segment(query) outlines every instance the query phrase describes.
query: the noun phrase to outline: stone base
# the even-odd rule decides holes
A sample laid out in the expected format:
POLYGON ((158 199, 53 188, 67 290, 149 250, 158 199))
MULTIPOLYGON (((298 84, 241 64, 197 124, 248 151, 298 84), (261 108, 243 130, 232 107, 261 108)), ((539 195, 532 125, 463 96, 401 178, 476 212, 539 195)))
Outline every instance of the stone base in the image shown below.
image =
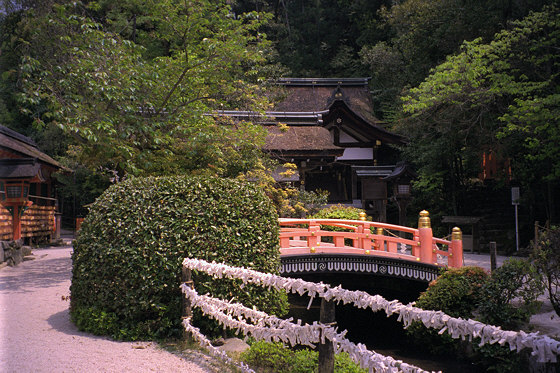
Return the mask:
POLYGON ((29 246, 24 246, 22 240, 17 240, 15 241, 0 241, 0 263, 5 263, 9 266, 15 266, 23 262, 24 257, 32 254, 32 248, 29 246))

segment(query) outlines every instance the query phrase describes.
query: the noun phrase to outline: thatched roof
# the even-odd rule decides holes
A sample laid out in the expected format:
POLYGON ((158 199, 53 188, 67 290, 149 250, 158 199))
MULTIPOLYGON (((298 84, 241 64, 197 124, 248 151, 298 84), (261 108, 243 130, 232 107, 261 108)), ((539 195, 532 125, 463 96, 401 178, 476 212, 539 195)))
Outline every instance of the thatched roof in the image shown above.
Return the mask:
POLYGON ((313 156, 341 156, 344 150, 343 148, 333 145, 330 133, 327 129, 319 126, 289 127, 286 129, 282 129, 276 126, 267 127, 269 133, 266 140, 264 150, 269 152, 287 154, 294 156, 300 155, 313 156))
POLYGON ((368 85, 369 78, 282 78, 278 80, 278 84, 285 87, 285 98, 274 107, 274 111, 309 112, 318 112, 329 110, 332 103, 336 100, 344 100, 351 110, 372 124, 381 122, 374 116, 373 109, 373 103, 368 85))
POLYGON ((64 168, 62 165, 46 154, 40 151, 34 141, 29 138, 18 133, 4 126, 0 125, 0 150, 4 150, 0 153, 10 153, 13 155, 8 158, 13 158, 14 156, 37 159, 43 163, 56 168, 64 168))

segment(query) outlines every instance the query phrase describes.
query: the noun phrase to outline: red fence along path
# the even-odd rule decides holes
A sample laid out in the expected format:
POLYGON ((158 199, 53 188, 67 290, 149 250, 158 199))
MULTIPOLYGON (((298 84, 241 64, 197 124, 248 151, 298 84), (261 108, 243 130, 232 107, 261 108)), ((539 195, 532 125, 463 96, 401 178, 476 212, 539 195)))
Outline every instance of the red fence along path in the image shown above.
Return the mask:
POLYGON ((418 229, 407 227, 365 220, 365 214, 358 220, 324 219, 302 219, 280 218, 280 255, 306 255, 315 253, 372 255, 413 261, 428 264, 452 267, 462 267, 463 261, 462 234, 460 228, 455 227, 451 236, 451 241, 433 237, 428 211, 422 211, 420 215, 418 229))

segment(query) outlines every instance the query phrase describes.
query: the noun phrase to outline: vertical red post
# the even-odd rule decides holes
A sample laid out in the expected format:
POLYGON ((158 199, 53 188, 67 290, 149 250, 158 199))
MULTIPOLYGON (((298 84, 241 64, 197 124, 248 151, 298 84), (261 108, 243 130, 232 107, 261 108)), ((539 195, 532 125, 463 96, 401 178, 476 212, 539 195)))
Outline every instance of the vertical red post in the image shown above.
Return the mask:
POLYGON ((320 227, 314 220, 310 220, 309 225, 308 231, 310 232, 308 238, 307 236, 308 248, 309 246, 311 252, 313 253, 315 252, 319 242, 317 233, 320 229, 320 227))
POLYGON ((460 227, 453 227, 452 233, 451 248, 448 261, 448 267, 463 267, 463 250, 462 233, 460 227))
POLYGON ((372 246, 371 233, 370 223, 364 223, 362 227, 361 233, 363 234, 361 245, 361 248, 365 250, 370 250, 372 246))
POLYGON ((13 240, 17 240, 21 239, 21 229, 20 210, 19 212, 20 207, 17 205, 13 205, 13 215, 12 222, 13 240))
POLYGON ((385 251, 385 244, 383 228, 379 227, 376 228, 377 240, 376 239, 377 246, 377 250, 384 251, 385 251))
POLYGON ((419 241, 420 239, 418 234, 416 233, 414 233, 413 237, 413 241, 418 242, 418 246, 414 245, 411 248, 411 254, 414 256, 419 257, 419 241))
POLYGON ((420 262, 434 264, 437 262, 437 257, 434 251, 433 246, 433 235, 431 227, 431 223, 428 211, 424 210, 420 212, 420 216, 418 225, 420 248, 420 262))

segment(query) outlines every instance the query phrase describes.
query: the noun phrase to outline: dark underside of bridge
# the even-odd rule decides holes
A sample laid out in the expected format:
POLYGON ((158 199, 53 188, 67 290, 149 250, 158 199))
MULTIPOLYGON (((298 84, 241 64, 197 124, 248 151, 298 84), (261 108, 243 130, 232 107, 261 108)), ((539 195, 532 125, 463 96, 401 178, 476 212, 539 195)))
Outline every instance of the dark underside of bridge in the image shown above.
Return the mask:
POLYGON ((281 275, 287 277, 297 277, 308 281, 325 283, 334 286, 340 285, 344 288, 350 290, 363 290, 373 295, 378 294, 389 300, 397 299, 404 303, 416 300, 422 291, 426 289, 430 281, 436 279, 439 273, 439 267, 414 261, 382 257, 373 255, 339 254, 310 254, 306 255, 281 255, 281 275))
MULTIPOLYGON (((405 304, 416 300, 421 292, 425 291, 430 281, 436 278, 440 270, 437 266, 405 260, 380 257, 372 255, 358 255, 311 254, 307 255, 281 255, 281 275, 286 277, 301 278, 307 281, 320 282, 334 286, 340 286, 349 290, 361 290, 373 295, 378 294, 389 300, 397 299, 405 304)), ((397 322, 396 314, 388 318, 382 310, 375 313, 371 310, 358 309, 352 305, 346 305, 338 304, 336 308, 336 320, 340 331, 348 329, 348 336, 353 341, 363 343, 371 347, 380 348, 390 348, 401 340, 403 335, 402 323, 397 322)), ((290 316, 311 323, 319 320, 320 299, 315 299, 308 310, 309 296, 290 295, 289 300, 291 305, 290 316)))

